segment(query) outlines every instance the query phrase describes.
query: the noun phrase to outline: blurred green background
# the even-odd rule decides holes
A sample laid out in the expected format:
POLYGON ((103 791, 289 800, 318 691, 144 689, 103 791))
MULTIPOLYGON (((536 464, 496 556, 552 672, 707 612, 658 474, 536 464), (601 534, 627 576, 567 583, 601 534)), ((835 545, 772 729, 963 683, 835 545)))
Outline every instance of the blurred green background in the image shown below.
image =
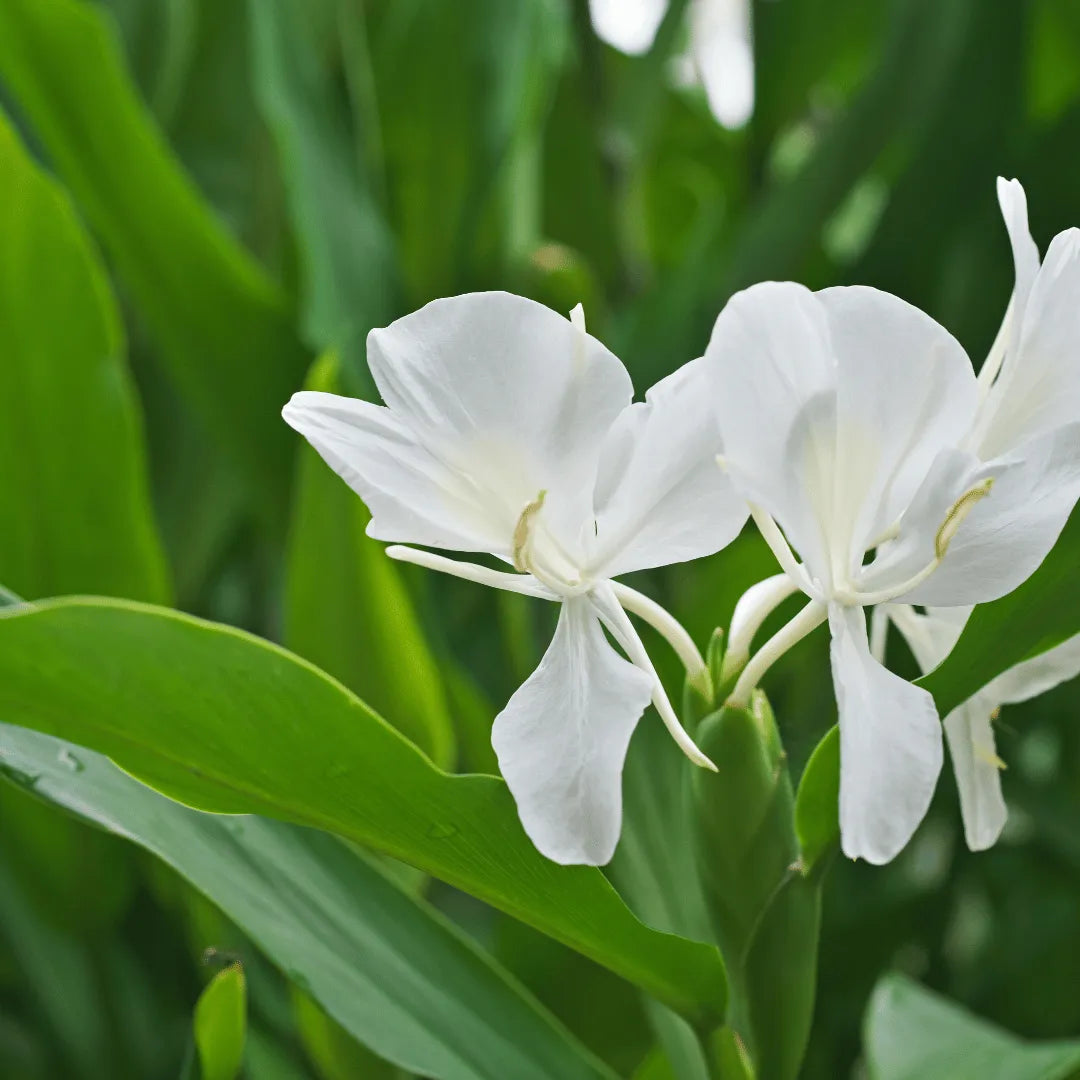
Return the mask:
MULTIPOLYGON (((363 336, 435 297, 494 287, 527 294, 564 312, 583 301, 590 329, 627 362, 639 392, 703 350, 714 318, 731 292, 761 279, 795 279, 813 287, 859 282, 896 292, 947 325, 979 364, 1005 311, 1013 269, 993 190, 997 174, 1023 180, 1039 245, 1080 218, 1080 5, 1074 0, 758 0, 732 17, 753 27, 753 109, 739 128, 724 127, 690 69, 697 4, 673 0, 650 50, 625 56, 598 38, 584 0, 0 0, 0 104, 99 246, 123 319, 108 338, 119 359, 125 348, 145 429, 154 514, 169 562, 133 585, 120 556, 95 539, 97 507, 73 518, 67 542, 81 558, 35 560, 11 544, 35 511, 0 489, 0 582, 26 598, 85 591, 161 601, 280 640, 325 667, 408 732, 410 707, 450 711, 458 745, 427 748, 460 769, 490 770, 489 720, 541 656, 552 612, 460 582, 394 570, 362 539, 363 509, 277 418, 287 395, 306 383, 369 395, 363 336), (424 671, 400 668, 402 641, 424 671)), ((257 1056, 249 1075, 334 1080, 395 1075, 321 1018, 204 899, 150 857, 0 784, 0 1075, 17 1080, 177 1077, 200 987, 234 953, 245 961, 257 1056)), ((1011 821, 991 853, 967 853, 948 769, 929 817, 904 855, 884 869, 838 861, 827 886, 816 1024, 803 1076, 815 1080, 859 1075, 861 1017, 874 982, 888 969, 907 972, 1017 1033, 1035 1037, 1080 1035, 1080 742, 1071 686, 1004 714, 999 735, 1011 821)), ((653 1045, 638 996, 608 973, 463 895, 434 883, 429 897, 491 949, 590 1047, 629 1076, 653 1045)), ((703 645, 746 586, 774 571, 769 554, 750 531, 719 558, 646 576, 639 586, 665 599, 703 645)), ((795 768, 835 718, 823 635, 814 635, 766 681, 795 768)), ((0 249, 0 305, 15 340, 19 313, 78 334, 78 315, 57 296, 19 294, 19 259, 0 249)), ((9 414, 36 407, 61 442, 87 435, 74 413, 22 384, 0 350, 0 391, 9 414)), ((6 423, 0 454, 28 453, 16 422, 6 423)))

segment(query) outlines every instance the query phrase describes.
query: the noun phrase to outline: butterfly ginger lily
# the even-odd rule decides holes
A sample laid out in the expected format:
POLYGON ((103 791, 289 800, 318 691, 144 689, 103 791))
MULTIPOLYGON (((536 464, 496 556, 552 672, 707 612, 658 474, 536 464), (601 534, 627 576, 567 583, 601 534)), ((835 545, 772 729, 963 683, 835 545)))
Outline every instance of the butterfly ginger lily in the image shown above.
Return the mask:
POLYGON ((708 678, 700 654, 686 632, 660 605, 613 579, 625 573, 713 554, 735 537, 746 517, 745 506, 713 463, 718 445, 712 409, 680 371, 652 389, 643 403, 632 404, 631 379, 619 360, 586 331, 579 307, 569 321, 534 302, 503 293, 485 293, 436 301, 368 337, 369 366, 386 406, 315 392, 297 393, 283 415, 366 502, 373 515, 367 532, 377 539, 494 556, 509 566, 506 571, 401 545, 387 548, 390 556, 491 586, 561 603, 554 639, 537 668, 495 719, 491 740, 525 829, 541 852, 560 863, 604 864, 613 854, 621 824, 621 774, 629 738, 650 700, 678 745, 698 765, 711 765, 682 728, 627 611, 654 625, 675 648, 692 678, 708 678))

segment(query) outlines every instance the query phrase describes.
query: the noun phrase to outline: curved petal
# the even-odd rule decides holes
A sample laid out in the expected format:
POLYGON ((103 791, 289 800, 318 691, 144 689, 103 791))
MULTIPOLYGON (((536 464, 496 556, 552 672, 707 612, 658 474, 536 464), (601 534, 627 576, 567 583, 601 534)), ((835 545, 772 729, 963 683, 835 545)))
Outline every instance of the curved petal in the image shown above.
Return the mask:
POLYGON ((1000 764, 997 757, 991 719, 996 704, 984 694, 979 694, 950 713, 943 723, 958 787, 966 842, 971 851, 980 851, 989 848, 996 842, 1005 824, 1007 811, 1001 789, 1000 764))
POLYGON ((704 358, 704 367, 709 376, 728 470, 740 493, 775 517, 817 580, 828 578, 829 562, 822 525, 830 496, 835 444, 836 369, 824 310, 811 291, 797 284, 765 282, 734 295, 717 318, 704 358))
POLYGON ((1070 229, 1054 237, 1027 296, 1021 323, 1015 327, 1012 351, 1005 358, 1001 373, 990 391, 977 430, 977 448, 984 458, 994 457, 1018 447, 1025 440, 1076 418, 1080 413, 1080 303, 1080 229, 1070 229))
POLYGON ((760 505, 777 519, 819 586, 844 588, 862 567, 864 553, 895 523, 938 454, 969 431, 976 402, 976 381, 963 350, 944 329, 907 303, 873 289, 852 287, 812 294, 797 285, 767 283, 735 296, 718 319, 706 356, 713 375, 726 458, 734 478, 750 502, 760 505))
POLYGON ((407 542, 466 551, 500 551, 508 546, 500 515, 491 513, 490 505, 478 492, 416 440, 414 433, 385 407, 320 391, 298 391, 283 410, 283 416, 366 503, 373 516, 366 531, 379 540, 407 542))
POLYGON ((668 7, 668 0, 590 0, 589 7, 594 30, 599 38, 620 51, 632 55, 644 54, 651 46, 668 7))
POLYGON ((622 808, 621 775, 630 737, 652 694, 653 679, 623 658, 609 644, 588 598, 564 601, 554 639, 538 667, 495 719, 491 738, 501 772, 513 794, 524 829, 540 852, 557 863, 602 865, 610 860, 619 839, 622 808))
MULTIPOLYGON (((977 475, 994 477, 993 488, 967 513, 952 539, 940 567, 924 582, 901 599, 910 603, 949 606, 987 602, 1011 592, 1035 571, 1052 548, 1080 495, 1080 423, 1072 423, 1026 442, 1019 450, 983 465, 977 475)), ((940 527, 941 516, 912 525, 927 536, 940 527)))
POLYGON ((851 506, 851 572, 861 565, 864 553, 902 515, 941 449, 958 444, 972 424, 977 400, 976 380, 967 354, 950 333, 916 307, 892 295, 864 286, 829 288, 817 294, 826 311, 838 370, 836 480, 850 495, 836 502, 837 508, 851 506))
POLYGON ((696 360, 655 385, 646 395, 646 402, 630 405, 612 426, 602 452, 594 500, 596 526, 589 559, 596 574, 606 577, 711 555, 726 546, 740 532, 749 510, 716 460, 720 447, 718 426, 701 360, 696 360))
POLYGON ((1009 180, 999 177, 997 181, 997 195, 1000 208, 1007 231, 1014 262, 1014 287, 1006 319, 1010 325, 1006 337, 1006 346, 1010 352, 1015 353, 1031 290, 1040 266, 1039 251, 1030 233, 1026 195, 1020 182, 1015 179, 1009 180))
POLYGON ((591 498, 600 447, 612 423, 632 398, 632 384, 623 364, 600 343, 562 316, 531 300, 501 292, 468 294, 436 301, 368 336, 368 362, 380 392, 396 416, 411 428, 421 444, 480 491, 502 518, 508 544, 521 510, 546 490, 545 517, 567 543, 577 544, 586 525, 591 525, 591 498))
POLYGON ((840 817, 843 852, 851 858, 863 858, 876 865, 888 862, 905 846, 927 811, 943 760, 941 729, 931 694, 893 674, 870 656, 863 610, 830 605, 832 671, 838 707, 841 744, 840 817))

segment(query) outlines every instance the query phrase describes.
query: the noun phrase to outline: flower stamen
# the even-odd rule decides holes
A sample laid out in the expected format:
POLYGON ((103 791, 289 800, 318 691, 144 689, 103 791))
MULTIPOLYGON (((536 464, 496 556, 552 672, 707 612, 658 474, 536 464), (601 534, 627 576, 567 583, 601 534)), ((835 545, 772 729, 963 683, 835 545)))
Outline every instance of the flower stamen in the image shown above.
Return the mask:
POLYGON ((994 477, 989 477, 982 482, 964 493, 952 506, 946 516, 935 537, 935 552, 938 560, 943 559, 954 536, 964 520, 978 502, 990 494, 994 481, 994 477))

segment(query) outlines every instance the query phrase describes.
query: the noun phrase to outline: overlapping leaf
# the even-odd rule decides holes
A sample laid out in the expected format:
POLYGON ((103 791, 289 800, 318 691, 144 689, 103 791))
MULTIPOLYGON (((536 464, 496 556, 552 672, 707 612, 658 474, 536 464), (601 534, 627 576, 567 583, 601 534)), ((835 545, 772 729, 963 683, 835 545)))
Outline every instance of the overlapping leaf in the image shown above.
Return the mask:
POLYGON ((540 857, 525 836, 504 783, 488 776, 449 777, 331 678, 286 652, 244 633, 159 609, 119 602, 75 599, 6 609, 0 617, 0 717, 94 748, 172 796, 203 809, 227 813, 259 812, 331 830, 408 862, 482 898, 611 968, 677 1009, 698 1018, 722 1012, 726 990, 722 961, 712 947, 650 930, 633 917, 597 869, 559 867, 540 857))

